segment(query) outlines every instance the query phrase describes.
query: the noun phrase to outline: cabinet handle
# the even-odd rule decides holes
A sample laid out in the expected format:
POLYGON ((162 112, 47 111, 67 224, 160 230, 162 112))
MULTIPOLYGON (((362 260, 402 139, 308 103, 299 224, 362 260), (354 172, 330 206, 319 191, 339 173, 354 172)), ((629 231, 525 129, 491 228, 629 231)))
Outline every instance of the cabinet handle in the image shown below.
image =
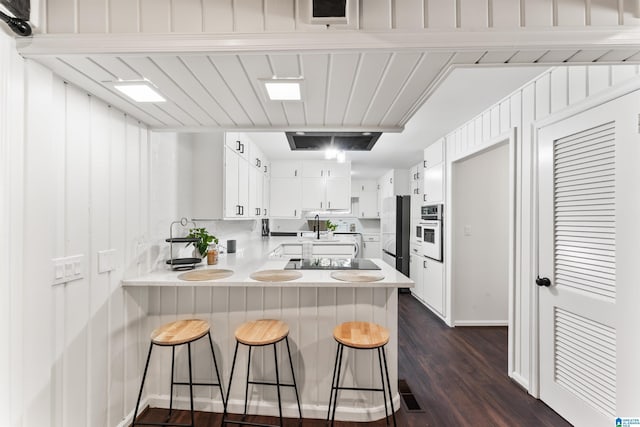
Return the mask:
POLYGON ((241 215, 244 216, 244 206, 241 205, 241 215))
POLYGON ((298 169, 294 170, 294 176, 297 177, 297 170, 298 169))
POLYGON ((257 157, 256 159, 256 166, 259 167, 260 167, 260 161, 257 157))
POLYGON ((241 143, 238 139, 236 142, 236 151, 240 151, 241 149, 241 143))
POLYGON ((419 180, 420 178, 420 174, 418 171, 416 174, 417 178, 415 179, 419 180))
POLYGON ((328 205, 329 210, 331 208, 331 204, 329 200, 328 205))
POLYGON ((267 216, 267 210, 265 207, 263 210, 263 216, 267 216))
POLYGON ((268 171, 268 167, 266 164, 264 167, 264 173, 267 173, 268 171))
POLYGON ((377 212, 377 216, 380 217, 380 212, 377 212))
POLYGON ((362 185, 362 191, 364 191, 364 185, 362 185))
POLYGON ((365 218, 364 217, 364 213, 363 211, 361 217, 365 218))
POLYGON ((236 205, 236 215, 240 215, 240 205, 236 205))
POLYGON ((427 168, 427 165, 428 163, 425 159, 423 162, 423 168, 427 168))
POLYGON ((323 202, 320 202, 320 208, 322 208, 322 206, 323 202))
POLYGON ((260 216, 261 212, 261 209, 260 208, 256 208, 256 216, 260 216))
POLYGON ((425 269, 427 268, 427 264, 426 260, 423 260, 423 268, 425 269))
POLYGON ((378 183, 377 188, 379 190, 380 190, 380 186, 378 183))
POLYGON ((393 178, 390 178, 390 184, 394 183, 393 182, 393 178))
POLYGON ((322 169, 321 171, 321 177, 323 177, 323 175, 324 171, 322 169))
POLYGON ((330 170, 327 171, 328 173, 329 178, 331 175, 331 171, 330 170))

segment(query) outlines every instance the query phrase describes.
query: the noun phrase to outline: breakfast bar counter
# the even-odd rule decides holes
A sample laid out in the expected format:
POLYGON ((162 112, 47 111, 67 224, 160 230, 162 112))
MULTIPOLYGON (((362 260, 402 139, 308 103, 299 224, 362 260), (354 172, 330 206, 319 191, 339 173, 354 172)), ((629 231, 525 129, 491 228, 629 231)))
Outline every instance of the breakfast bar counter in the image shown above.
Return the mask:
MULTIPOLYGON (((377 323, 389 329, 390 340, 386 347, 395 407, 400 405, 397 389, 397 288, 413 287, 412 281, 379 259, 372 260, 381 270, 339 270, 383 275, 383 279, 367 282, 353 282, 335 279, 330 270, 283 270, 290 257, 271 257, 279 239, 270 239, 245 248, 237 253, 221 255, 218 265, 200 267, 191 271, 232 270, 232 275, 217 280, 187 281, 178 278, 183 272, 164 269, 136 278, 123 281, 124 290, 146 315, 140 329, 141 350, 147 345, 149 333, 161 324, 178 319, 201 318, 209 321, 223 381, 228 383, 235 342, 234 331, 243 322, 262 318, 281 319, 290 326, 289 336, 304 418, 325 418, 329 400, 336 345, 332 335, 335 326, 346 321, 364 321, 377 323), (252 274, 265 270, 296 271, 300 277, 293 280, 258 281, 251 278, 252 274)), ((341 391, 335 419, 357 421, 372 421, 385 417, 382 394, 368 391, 341 391)), ((381 381, 377 362, 369 352, 345 352, 343 385, 370 388, 380 387, 381 381)), ((153 407, 169 407, 169 379, 170 353, 152 361, 145 391, 146 403, 153 407)), ((249 390, 249 413, 275 416, 278 412, 276 390, 272 387, 252 386, 249 390)), ((256 350, 251 357, 251 375, 268 381, 274 379, 275 369, 270 348, 256 350)), ((211 357, 208 345, 194 345, 194 381, 208 381, 214 378, 206 361, 211 357)), ((196 410, 222 412, 222 402, 218 393, 208 388, 195 388, 196 410)), ((230 413, 242 413, 244 406, 244 387, 232 387, 228 404, 230 413)), ((297 417, 294 391, 285 390, 282 397, 284 416, 297 417)), ((188 408, 188 390, 181 386, 174 397, 174 407, 188 408)), ((240 352, 238 363, 241 377, 246 372, 247 360, 240 352)), ((291 382, 283 364, 280 370, 283 382, 291 382)), ((180 365, 183 355, 177 355, 176 367, 180 365)), ((288 363, 280 353, 278 359, 282 363, 288 363)))

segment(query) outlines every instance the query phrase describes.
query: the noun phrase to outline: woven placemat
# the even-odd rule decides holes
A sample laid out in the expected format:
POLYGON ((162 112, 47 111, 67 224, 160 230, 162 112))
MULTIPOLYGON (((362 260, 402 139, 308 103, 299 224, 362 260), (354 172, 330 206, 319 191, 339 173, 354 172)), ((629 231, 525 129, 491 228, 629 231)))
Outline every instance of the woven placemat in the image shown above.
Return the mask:
POLYGON ((331 271, 331 277, 335 279, 347 282, 372 282, 381 280, 385 277, 382 273, 374 271, 331 271))
POLYGON ((250 276, 251 279, 259 281, 270 282, 276 282, 289 281, 297 279, 302 277, 302 273, 298 271, 286 270, 263 270, 252 273, 250 276))
POLYGON ((178 279, 188 281, 199 281, 216 280, 226 278, 231 276, 235 273, 231 270, 223 269, 206 269, 202 270, 192 271, 178 275, 178 279))

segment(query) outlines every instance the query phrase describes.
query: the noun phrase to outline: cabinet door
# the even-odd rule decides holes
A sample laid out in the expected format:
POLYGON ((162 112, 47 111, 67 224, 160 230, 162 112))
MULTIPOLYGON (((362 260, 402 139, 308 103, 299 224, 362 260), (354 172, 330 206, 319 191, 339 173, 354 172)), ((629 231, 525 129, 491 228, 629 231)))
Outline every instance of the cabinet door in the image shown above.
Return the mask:
POLYGON ((225 142, 228 148, 229 148, 242 158, 246 159, 248 155, 250 148, 250 143, 245 133, 230 132, 225 134, 225 142))
POLYGON ((262 187, 263 173, 258 169, 253 167, 249 167, 249 183, 248 187, 249 199, 249 206, 246 217, 260 217, 262 213, 262 187))
POLYGON ((428 258, 423 257, 423 276, 424 296, 424 300, 430 307, 443 316, 445 315, 443 310, 444 304, 444 297, 443 268, 443 264, 432 260, 428 258))
POLYGON ((271 161, 271 176, 279 178, 290 178, 301 177, 301 162, 291 161, 271 161))
POLYGON ((443 185, 444 163, 441 163, 433 167, 428 168, 424 170, 424 191, 423 200, 427 203, 439 203, 443 201, 443 185))
POLYGON ((270 216, 282 218, 298 218, 300 214, 301 180, 293 178, 279 178, 271 176, 270 216))
POLYGON ((340 163, 336 162, 328 162, 326 168, 326 176, 329 178, 336 178, 340 177, 345 178, 350 178, 350 174, 351 166, 349 162, 340 163))
POLYGON ((381 249, 381 245, 380 241, 363 241, 363 258, 381 258, 382 254, 381 249))
POLYGON ((323 161, 302 161, 302 177, 313 178, 323 178, 326 174, 325 170, 326 163, 323 161))
POLYGON ((327 209, 325 198, 325 182, 324 178, 308 178, 304 177, 302 180, 302 209, 327 209))
POLYGON ((443 162, 444 158, 444 144, 443 140, 440 140, 435 143, 431 145, 424 149, 424 168, 430 168, 439 164, 443 162))
POLYGON ((411 279, 415 282, 415 286, 411 290, 413 295, 421 300, 424 300, 423 268, 422 261, 423 257, 419 254, 411 252, 410 255, 410 261, 409 274, 411 279))
POLYGON ((359 212, 354 213, 359 217, 362 218, 375 218, 379 217, 378 204, 378 195, 377 191, 367 191, 359 194, 359 212))
POLYGON ((327 209, 332 209, 349 210, 351 205, 350 178, 346 177, 340 178, 326 178, 326 195, 327 209))
POLYGON ((248 162, 243 158, 239 158, 238 165, 238 202, 241 208, 239 217, 246 218, 251 216, 249 208, 249 169, 248 162))
POLYGON ((241 210, 238 197, 239 191, 239 182, 238 178, 240 157, 231 149, 227 147, 225 150, 225 182, 224 191, 225 208, 224 206, 225 217, 232 218, 239 216, 241 210))
POLYGON ((271 180, 269 176, 265 175, 263 178, 263 192, 262 213, 262 217, 267 217, 271 215, 270 208, 270 190, 271 180))

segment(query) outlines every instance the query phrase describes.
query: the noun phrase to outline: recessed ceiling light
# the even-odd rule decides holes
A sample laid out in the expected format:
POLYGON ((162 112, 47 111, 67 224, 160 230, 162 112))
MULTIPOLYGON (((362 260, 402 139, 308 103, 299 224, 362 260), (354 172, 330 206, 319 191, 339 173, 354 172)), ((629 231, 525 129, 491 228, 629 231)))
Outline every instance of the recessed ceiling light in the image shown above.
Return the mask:
POLYGON ((266 90, 267 95, 270 100, 277 101, 300 101, 302 98, 302 90, 301 86, 302 82, 302 78, 275 78, 273 79, 266 79, 262 81, 266 90))
POLYGON ((338 151, 333 147, 328 147, 325 151, 325 159, 329 160, 331 159, 335 159, 338 153, 338 151))
POLYGON ((363 132, 362 135, 365 136, 370 136, 371 134, 371 132, 363 132))
POLYGON ((299 131, 295 132, 296 135, 300 135, 301 136, 305 135, 305 132, 299 131))
POLYGON ((114 88, 121 92, 136 102, 145 103, 155 103, 166 102, 166 99, 158 93, 152 85, 146 81, 123 81, 123 82, 114 82, 114 88))
POLYGON ((336 158, 338 163, 344 163, 346 159, 346 156, 344 151, 338 151, 336 158))

